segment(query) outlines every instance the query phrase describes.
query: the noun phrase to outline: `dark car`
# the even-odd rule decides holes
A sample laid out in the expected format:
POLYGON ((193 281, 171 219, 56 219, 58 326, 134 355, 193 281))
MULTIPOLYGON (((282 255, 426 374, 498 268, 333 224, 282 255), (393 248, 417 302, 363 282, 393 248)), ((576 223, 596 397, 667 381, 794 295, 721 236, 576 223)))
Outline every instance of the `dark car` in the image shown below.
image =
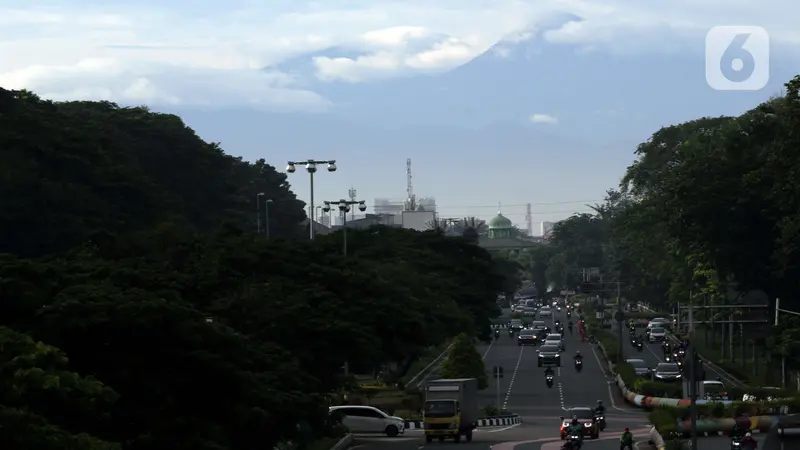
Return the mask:
POLYGON ((519 331, 523 329, 523 324, 521 320, 519 319, 512 319, 509 324, 509 328, 514 331, 519 331))
POLYGON ((567 410, 565 416, 561 418, 560 436, 562 440, 566 439, 566 430, 570 425, 573 418, 576 418, 582 426, 583 435, 595 439, 599 437, 599 427, 595 417, 594 410, 589 407, 574 407, 567 410))
POLYGON ((527 345, 537 345, 539 340, 536 331, 529 329, 523 329, 518 335, 518 346, 527 345))
POLYGON ((682 378, 681 370, 678 364, 672 363, 659 363, 656 367, 654 374, 654 378, 656 381, 667 382, 671 382, 680 381, 682 378))
POLYGON ((554 365, 561 368, 561 360, 558 346, 551 345, 547 345, 541 347, 538 351, 538 367, 541 367, 545 365, 549 366, 554 365))
POLYGON ((652 372, 644 360, 638 359, 627 359, 626 362, 632 366, 638 376, 650 378, 652 376, 652 372))

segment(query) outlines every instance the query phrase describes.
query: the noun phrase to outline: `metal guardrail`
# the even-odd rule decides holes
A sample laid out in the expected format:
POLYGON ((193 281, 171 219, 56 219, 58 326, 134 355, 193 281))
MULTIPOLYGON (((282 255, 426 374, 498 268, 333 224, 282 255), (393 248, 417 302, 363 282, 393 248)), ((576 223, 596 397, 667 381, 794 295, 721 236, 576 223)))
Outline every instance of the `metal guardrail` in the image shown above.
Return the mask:
POLYGON ((441 364, 442 360, 446 357, 453 344, 451 342, 444 351, 429 364, 408 381, 406 385, 411 386, 417 387, 423 383, 429 374, 431 370, 436 363, 441 364), (418 378, 423 377, 420 379, 418 378))

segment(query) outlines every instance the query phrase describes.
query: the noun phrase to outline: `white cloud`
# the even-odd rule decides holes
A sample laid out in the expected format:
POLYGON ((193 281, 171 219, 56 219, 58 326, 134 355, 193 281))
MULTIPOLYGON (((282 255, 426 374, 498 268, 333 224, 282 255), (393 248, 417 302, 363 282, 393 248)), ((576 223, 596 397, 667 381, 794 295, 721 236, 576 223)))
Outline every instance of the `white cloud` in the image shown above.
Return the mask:
POLYGON ((557 124, 558 120, 556 117, 546 114, 537 113, 530 116, 529 120, 534 123, 551 124, 557 124))
MULTIPOLYGON (((294 56, 338 46, 355 46, 365 51, 361 58, 319 58, 314 61, 322 79, 354 82, 423 71, 445 70, 464 63, 505 38, 507 44, 525 41, 543 29, 553 28, 553 18, 569 14, 580 18, 547 31, 543 36, 548 42, 619 51, 664 51, 687 45, 702 47, 702 34, 711 26, 723 24, 749 24, 765 26, 777 42, 800 43, 800 33, 791 19, 800 11, 797 1, 766 0, 757 6, 746 0, 655 0, 644 2, 637 0, 475 0, 467 3, 453 0, 389 0, 381 2, 354 0, 305 1, 195 0, 116 2, 49 0, 46 6, 28 6, 14 0, 0 0, 0 87, 32 89, 55 98, 105 98, 113 101, 194 104, 254 105, 265 108, 325 108, 328 102, 311 92, 301 90, 288 78, 264 73, 262 69, 294 56)), ((496 53, 508 56, 508 48, 496 48, 496 53)))

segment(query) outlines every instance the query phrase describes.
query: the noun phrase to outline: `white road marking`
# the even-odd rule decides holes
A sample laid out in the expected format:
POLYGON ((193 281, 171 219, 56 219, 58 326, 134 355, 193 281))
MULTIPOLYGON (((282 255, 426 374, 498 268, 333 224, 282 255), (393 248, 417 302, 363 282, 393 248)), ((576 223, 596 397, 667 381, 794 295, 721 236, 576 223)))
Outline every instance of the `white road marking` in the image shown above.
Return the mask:
POLYGON ((507 404, 509 400, 511 393, 519 367, 521 363, 524 352, 525 346, 521 346, 519 355, 518 360, 513 370, 512 374, 505 397, 502 407, 503 411, 507 409, 507 404))
POLYGON ((642 345, 654 356, 655 356, 657 360, 659 363, 663 361, 662 358, 655 353, 650 346, 651 345, 642 345))
MULTIPOLYGON (((609 381, 607 385, 609 398, 611 405, 613 408, 621 411, 625 411, 625 409, 618 407, 615 403, 612 390, 612 386, 613 382, 609 381)), ((597 363, 600 369, 603 370, 603 366, 601 361, 596 351, 594 346, 592 346, 591 349, 597 363)))
POLYGON ((515 428, 521 425, 521 423, 518 423, 513 425, 498 429, 488 430, 484 430, 491 433, 493 433, 500 432, 515 428))
POLYGON ((563 390, 563 386, 561 380, 561 368, 559 367, 557 371, 558 379, 558 389, 559 393, 560 403, 562 410, 568 410, 565 406, 563 390))
POLYGON ((493 340, 489 345, 484 353, 482 357, 483 360, 485 360, 495 341, 493 340))

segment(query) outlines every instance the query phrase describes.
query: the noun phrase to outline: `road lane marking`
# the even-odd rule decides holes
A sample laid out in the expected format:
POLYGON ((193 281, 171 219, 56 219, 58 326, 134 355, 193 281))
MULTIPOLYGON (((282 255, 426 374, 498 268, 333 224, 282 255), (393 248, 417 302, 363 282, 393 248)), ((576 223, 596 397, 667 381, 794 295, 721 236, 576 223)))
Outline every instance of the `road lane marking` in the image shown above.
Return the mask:
POLYGON ((561 368, 559 367, 557 372, 558 378, 558 387, 560 402, 561 408, 566 411, 567 409, 565 406, 563 390, 563 386, 561 380, 561 368))
POLYGON ((521 423, 519 423, 506 427, 494 430, 486 430, 487 432, 494 433, 500 432, 512 429, 521 425, 521 423))
POLYGON ((485 360, 495 341, 494 339, 489 345, 484 353, 482 357, 483 360, 485 360))
MULTIPOLYGON (((542 438, 530 440, 520 441, 504 442, 490 447, 491 450, 513 450, 518 446, 542 442, 543 443, 540 450, 559 450, 563 443, 559 437, 553 437, 551 438, 542 438)), ((613 436, 602 436, 597 439, 589 440, 585 440, 584 444, 601 441, 610 440, 619 440, 619 433, 613 436)), ((649 431, 642 430, 642 431, 637 430, 632 432, 634 438, 641 438, 649 436, 649 431)))
POLYGON ((519 367, 521 363, 525 347, 527 346, 520 346, 520 351, 518 359, 512 373, 512 375, 510 380, 502 407, 502 410, 507 410, 507 406, 519 367))
MULTIPOLYGON (((607 386, 610 403, 613 408, 621 411, 625 411, 624 409, 617 406, 614 399, 612 389, 612 385, 613 381, 608 381, 607 386)), ((595 359, 600 369, 605 373, 602 363, 595 349, 595 346, 592 346, 591 349, 595 359)))

